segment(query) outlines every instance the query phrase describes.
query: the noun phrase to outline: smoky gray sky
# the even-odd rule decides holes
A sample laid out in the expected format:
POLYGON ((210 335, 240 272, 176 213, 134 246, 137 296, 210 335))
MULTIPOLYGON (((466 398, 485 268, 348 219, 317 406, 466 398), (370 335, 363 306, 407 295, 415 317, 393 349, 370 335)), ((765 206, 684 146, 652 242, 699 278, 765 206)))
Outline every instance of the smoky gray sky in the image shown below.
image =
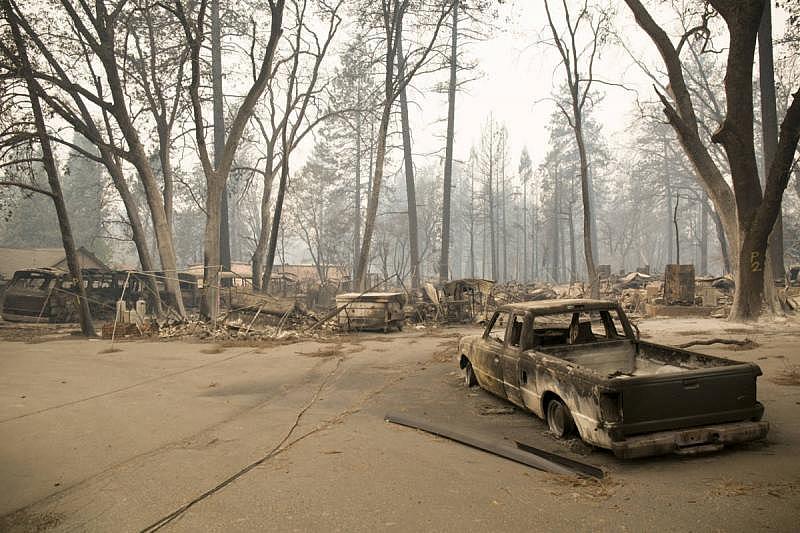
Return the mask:
MULTIPOLYGON (((527 146, 535 165, 539 165, 547 150, 547 125, 555 106, 548 99, 562 82, 564 75, 556 48, 536 43, 550 36, 542 1, 518 0, 501 7, 496 31, 490 39, 469 45, 468 56, 476 60, 483 75, 468 85, 457 97, 455 158, 467 160, 471 146, 479 143, 482 126, 490 114, 508 128, 511 148, 511 169, 515 169, 522 146, 527 146)), ((636 98, 646 101, 655 98, 651 80, 634 64, 629 56, 612 38, 602 50, 595 66, 595 77, 600 80, 624 84, 627 89, 598 84, 594 87, 605 96, 596 108, 595 114, 613 151, 622 145, 631 118, 637 113, 636 98)), ((430 153, 442 149, 446 112, 446 96, 420 91, 412 95, 422 110, 412 125, 416 154, 430 153)), ((651 66, 660 66, 660 60, 650 39, 636 24, 627 7, 622 2, 614 2, 613 28, 615 32, 642 58, 651 66)), ((779 37, 784 33, 786 14, 782 10, 773 9, 773 35, 779 37)), ((659 22, 674 19, 674 15, 666 10, 653 13, 659 22)), ((727 39, 718 37, 714 42, 717 47, 727 46, 727 39)), ((426 86, 420 82, 417 87, 426 86)))

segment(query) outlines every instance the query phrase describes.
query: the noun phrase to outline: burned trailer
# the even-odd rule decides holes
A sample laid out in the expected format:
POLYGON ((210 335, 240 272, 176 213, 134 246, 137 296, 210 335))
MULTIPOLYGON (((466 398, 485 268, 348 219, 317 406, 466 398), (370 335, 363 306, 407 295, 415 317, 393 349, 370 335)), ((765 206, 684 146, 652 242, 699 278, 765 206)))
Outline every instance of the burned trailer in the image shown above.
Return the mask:
POLYGON ((387 332, 392 328, 396 328, 399 332, 403 328, 405 316, 404 309, 405 298, 403 293, 399 292, 386 293, 376 292, 361 293, 344 293, 336 296, 337 314, 337 324, 344 331, 357 330, 378 330, 387 332))

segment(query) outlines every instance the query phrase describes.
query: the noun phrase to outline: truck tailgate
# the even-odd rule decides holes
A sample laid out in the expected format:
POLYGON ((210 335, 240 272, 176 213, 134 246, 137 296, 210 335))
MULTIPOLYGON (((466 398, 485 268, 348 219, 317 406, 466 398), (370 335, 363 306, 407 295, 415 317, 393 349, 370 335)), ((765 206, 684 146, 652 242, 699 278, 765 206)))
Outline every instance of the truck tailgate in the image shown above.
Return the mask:
POLYGON ((622 380, 618 383, 622 413, 622 434, 627 435, 746 420, 759 420, 763 412, 763 406, 756 401, 756 377, 762 373, 757 365, 748 364, 735 365, 669 374, 635 377, 622 380))

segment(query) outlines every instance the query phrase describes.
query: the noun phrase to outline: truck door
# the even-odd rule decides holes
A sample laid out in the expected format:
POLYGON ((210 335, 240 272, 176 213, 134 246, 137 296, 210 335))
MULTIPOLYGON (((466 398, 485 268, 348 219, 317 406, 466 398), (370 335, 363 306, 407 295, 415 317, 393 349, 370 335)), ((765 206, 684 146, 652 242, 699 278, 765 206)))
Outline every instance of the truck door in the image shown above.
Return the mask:
POLYGON ((502 366, 502 377, 506 397, 513 403, 523 407, 523 402, 520 389, 518 363, 523 347, 523 332, 525 315, 514 313, 509 321, 508 333, 501 360, 502 366))
POLYGON ((485 350, 478 350, 482 352, 473 368, 480 383, 483 388, 503 398, 506 397, 505 388, 503 382, 503 357, 510 315, 509 312, 500 311, 496 313, 482 340, 485 350))

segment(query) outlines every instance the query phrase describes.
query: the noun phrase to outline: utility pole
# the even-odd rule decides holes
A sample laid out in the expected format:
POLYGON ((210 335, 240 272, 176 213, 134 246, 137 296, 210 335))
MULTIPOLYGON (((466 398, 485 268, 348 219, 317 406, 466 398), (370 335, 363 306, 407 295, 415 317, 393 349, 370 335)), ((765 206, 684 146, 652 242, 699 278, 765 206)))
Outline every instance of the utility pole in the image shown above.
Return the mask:
MULTIPOLYGON (((404 84, 399 95, 401 111, 402 136, 408 212, 409 238, 409 247, 412 289, 418 289, 420 285, 420 269, 418 240, 419 238, 415 182, 411 144, 411 137, 406 86, 404 84)), ((397 31, 398 76, 401 80, 404 76, 406 59, 402 49, 402 28, 397 31)))

